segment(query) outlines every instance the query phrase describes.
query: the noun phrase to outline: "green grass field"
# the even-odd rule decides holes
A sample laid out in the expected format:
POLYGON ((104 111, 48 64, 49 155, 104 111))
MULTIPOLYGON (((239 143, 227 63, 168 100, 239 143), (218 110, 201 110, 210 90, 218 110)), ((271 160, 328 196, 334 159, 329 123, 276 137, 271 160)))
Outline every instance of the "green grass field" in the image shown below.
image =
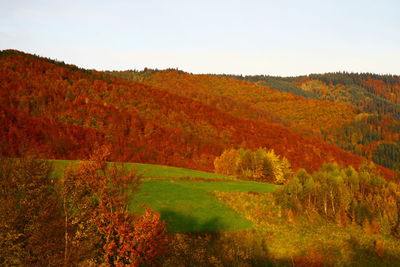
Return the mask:
MULTIPOLYGON (((158 165, 133 163, 123 163, 128 169, 135 168, 139 176, 143 178, 140 190, 134 194, 130 208, 134 211, 146 206, 161 214, 162 219, 166 221, 168 231, 177 232, 212 231, 224 231, 246 229, 250 228, 254 225, 249 221, 218 200, 211 192, 255 192, 266 193, 274 191, 275 185, 250 181, 240 181, 232 177, 181 168, 158 165), (149 178, 157 178, 153 180, 149 178)), ((53 177, 60 177, 64 169, 72 164, 78 164, 78 161, 58 160, 51 160, 54 166, 53 177)))
POLYGON ((156 181, 143 181, 141 190, 133 197, 137 202, 131 203, 131 208, 135 209, 138 204, 145 204, 161 214, 162 218, 167 222, 168 231, 177 232, 208 231, 235 230, 251 228, 253 224, 239 215, 230 208, 223 204, 211 193, 212 191, 229 192, 247 192, 251 191, 258 192, 272 192, 275 186, 269 184, 246 181, 204 182, 206 181, 178 181, 158 180, 156 181))

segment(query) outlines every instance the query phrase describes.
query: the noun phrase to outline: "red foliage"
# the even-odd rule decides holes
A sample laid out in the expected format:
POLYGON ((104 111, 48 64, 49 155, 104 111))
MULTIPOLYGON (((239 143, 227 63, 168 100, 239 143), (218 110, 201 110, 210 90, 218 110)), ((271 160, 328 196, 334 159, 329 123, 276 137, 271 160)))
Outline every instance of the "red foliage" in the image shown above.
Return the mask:
MULTIPOLYGON (((180 96, 175 93, 92 71, 79 70, 72 66, 65 65, 18 52, 7 51, 0 54, 0 134, 1 154, 9 156, 21 156, 27 153, 36 153, 48 158, 85 159, 97 144, 112 143, 111 160, 164 164, 212 171, 214 158, 227 148, 240 146, 253 149, 261 147, 273 148, 276 153, 287 158, 295 169, 302 167, 310 171, 319 168, 325 161, 335 161, 344 165, 350 164, 358 166, 363 159, 316 139, 300 136, 285 126, 278 124, 274 118, 269 119, 267 110, 260 112, 259 108, 248 101, 242 102, 230 96, 223 100, 224 96, 211 98, 207 103, 206 98, 192 95, 180 96), (234 108, 233 112, 228 112, 230 107, 234 108)), ((215 77, 211 83, 222 83, 227 82, 215 77)), ((237 89, 242 83, 235 84, 232 78, 229 83, 237 89)), ((264 94, 268 95, 270 90, 265 89, 264 94)), ((250 93, 260 88, 253 88, 250 93)))
POLYGON ((19 110, 5 108, 0 105, 0 152, 2 156, 19 157, 26 155, 35 155, 43 158, 70 159, 86 159, 94 148, 100 144, 104 143, 104 135, 93 129, 89 128, 84 128, 74 125, 61 123, 47 118, 35 118, 28 115, 24 112, 19 110))
POLYGON ((90 190, 92 190, 95 198, 98 203, 93 212, 94 223, 103 237, 103 253, 105 262, 111 266, 134 266, 153 265, 159 256, 164 254, 167 242, 165 224, 160 219, 160 215, 154 213, 148 208, 142 215, 135 217, 133 213, 128 210, 129 199, 131 195, 138 187, 138 179, 131 173, 123 173, 115 165, 110 168, 106 167, 106 159, 110 154, 110 146, 103 146, 94 152, 89 161, 82 162, 78 170, 78 177, 88 183, 90 190))

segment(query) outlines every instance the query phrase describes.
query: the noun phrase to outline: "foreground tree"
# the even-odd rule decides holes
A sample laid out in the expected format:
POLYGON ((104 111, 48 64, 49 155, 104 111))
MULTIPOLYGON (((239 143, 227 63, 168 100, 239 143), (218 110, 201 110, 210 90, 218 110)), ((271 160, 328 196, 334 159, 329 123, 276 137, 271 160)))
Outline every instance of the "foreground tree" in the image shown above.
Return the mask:
POLYGON ((0 158, 0 266, 57 266, 62 265, 62 256, 63 248, 62 244, 63 234, 61 226, 62 222, 61 206, 50 176, 51 170, 51 166, 47 161, 34 159, 14 159, 0 158))
POLYGON ((129 210, 129 197, 138 189, 139 181, 134 172, 129 172, 120 165, 116 164, 108 165, 105 160, 110 154, 110 147, 104 146, 95 152, 87 162, 82 162, 77 169, 69 169, 64 175, 62 181, 65 224, 65 249, 64 260, 66 264, 71 260, 91 264, 98 264, 102 262, 111 266, 138 266, 142 264, 151 265, 156 264, 159 256, 165 253, 165 247, 167 240, 164 223, 160 221, 160 216, 148 209, 138 217, 129 210), (78 252, 83 246, 87 250, 83 253, 78 252), (82 255, 77 259, 77 253, 82 255))
POLYGON ((56 180, 51 178, 52 168, 48 161, 33 159, 16 159, 0 158, 0 266, 96 266, 100 265, 121 266, 157 265, 159 257, 164 254, 167 241, 164 223, 160 221, 160 216, 148 209, 139 214, 135 214, 129 211, 129 199, 138 187, 138 180, 133 172, 126 171, 121 165, 107 164, 105 160, 110 152, 109 147, 102 147, 93 154, 90 160, 67 169, 62 178, 56 180))

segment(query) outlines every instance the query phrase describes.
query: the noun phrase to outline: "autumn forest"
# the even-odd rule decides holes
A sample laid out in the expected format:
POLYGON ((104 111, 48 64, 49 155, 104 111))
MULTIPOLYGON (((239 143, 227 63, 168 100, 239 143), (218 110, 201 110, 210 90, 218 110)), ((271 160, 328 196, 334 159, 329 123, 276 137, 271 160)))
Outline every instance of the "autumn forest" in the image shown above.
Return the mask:
POLYGON ((285 77, 263 75, 193 74, 177 69, 153 69, 118 71, 100 71, 85 69, 59 61, 14 50, 2 50, 0 57, 0 266, 342 266, 395 266, 400 260, 400 76, 341 72, 285 77), (213 209, 219 214, 209 219, 207 213, 213 209), (180 175, 170 172, 187 169, 187 173, 180 175), (160 167, 160 174, 149 174, 160 167), (199 207, 187 204, 189 200, 199 207))

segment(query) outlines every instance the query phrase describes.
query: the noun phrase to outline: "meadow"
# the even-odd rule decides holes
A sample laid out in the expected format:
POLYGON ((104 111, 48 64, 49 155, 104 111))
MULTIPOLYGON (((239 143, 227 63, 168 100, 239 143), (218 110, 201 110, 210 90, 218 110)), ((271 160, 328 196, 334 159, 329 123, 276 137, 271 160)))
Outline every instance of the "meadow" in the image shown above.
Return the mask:
MULTIPOLYGON (((140 212, 144 207, 149 207, 153 210, 161 214, 161 218, 166 222, 167 228, 170 232, 185 232, 224 231, 248 229, 253 227, 253 223, 246 219, 218 200, 212 192, 241 192, 268 193, 273 191, 276 186, 271 184, 249 181, 238 180, 233 177, 193 170, 168 166, 148 164, 130 163, 123 163, 127 169, 135 169, 138 176, 142 178, 140 189, 133 195, 130 205, 131 210, 140 212)), ((69 166, 76 166, 80 161, 58 160, 51 160, 54 169, 52 176, 56 178, 61 177, 63 170, 69 166)))

